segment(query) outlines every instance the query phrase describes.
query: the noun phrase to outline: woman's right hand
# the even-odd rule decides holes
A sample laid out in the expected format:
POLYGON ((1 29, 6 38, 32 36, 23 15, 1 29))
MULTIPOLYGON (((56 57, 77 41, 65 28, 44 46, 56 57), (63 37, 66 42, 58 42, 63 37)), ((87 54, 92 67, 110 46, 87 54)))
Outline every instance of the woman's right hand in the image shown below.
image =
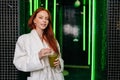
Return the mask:
POLYGON ((48 48, 44 48, 40 50, 39 54, 38 54, 40 59, 42 59, 44 57, 48 56, 52 51, 52 49, 48 48))

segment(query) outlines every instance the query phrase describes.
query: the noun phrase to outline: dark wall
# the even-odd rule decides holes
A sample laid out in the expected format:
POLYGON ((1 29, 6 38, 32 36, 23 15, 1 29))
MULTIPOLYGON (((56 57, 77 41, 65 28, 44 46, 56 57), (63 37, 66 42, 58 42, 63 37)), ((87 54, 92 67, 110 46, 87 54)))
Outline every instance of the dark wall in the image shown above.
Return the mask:
POLYGON ((119 80, 120 78, 120 0, 109 0, 108 3, 108 29, 107 27, 108 31, 108 80, 119 80))
POLYGON ((0 0, 0 80, 16 80, 17 78, 17 72, 13 64, 13 60, 15 45, 17 39, 19 34, 19 3, 18 5, 19 1, 17 0, 0 0))
POLYGON ((96 73, 95 76, 96 78, 94 79, 99 80, 106 80, 107 78, 107 29, 108 23, 108 19, 107 15, 108 16, 107 12, 108 10, 107 1, 105 0, 96 0, 96 20, 95 18, 96 24, 96 62, 95 67, 96 65, 96 71, 95 69, 96 73))
POLYGON ((119 80, 120 78, 120 74, 119 76, 120 71, 119 67, 120 61, 119 52, 120 54, 120 24, 119 26, 120 22, 120 1, 118 0, 107 0, 109 1, 104 0, 100 1, 96 0, 96 74, 95 79, 98 80, 119 80))

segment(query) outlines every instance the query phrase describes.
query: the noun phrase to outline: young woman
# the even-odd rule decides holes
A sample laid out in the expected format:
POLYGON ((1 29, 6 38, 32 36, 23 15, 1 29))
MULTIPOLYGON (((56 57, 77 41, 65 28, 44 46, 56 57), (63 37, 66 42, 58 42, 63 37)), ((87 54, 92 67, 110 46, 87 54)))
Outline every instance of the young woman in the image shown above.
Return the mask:
POLYGON ((63 76, 62 72, 64 68, 63 58, 62 60, 61 56, 60 49, 59 45, 57 41, 54 37, 53 30, 52 32, 52 27, 51 16, 49 11, 41 7, 36 10, 30 18, 28 22, 28 26, 31 28, 31 32, 30 33, 21 35, 18 39, 16 43, 16 45, 14 57, 13 63, 18 70, 26 72, 30 72, 30 76, 26 79, 29 80, 64 80, 64 76, 63 76), (58 57, 54 62, 54 67, 50 67, 49 61, 48 59, 48 55, 52 54, 50 53, 54 53, 58 55, 58 57))

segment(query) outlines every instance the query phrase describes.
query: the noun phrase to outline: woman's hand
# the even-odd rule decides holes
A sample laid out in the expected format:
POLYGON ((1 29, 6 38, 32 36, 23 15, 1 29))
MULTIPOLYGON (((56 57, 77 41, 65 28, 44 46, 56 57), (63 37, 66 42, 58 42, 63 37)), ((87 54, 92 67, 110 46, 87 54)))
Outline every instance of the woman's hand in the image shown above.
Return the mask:
POLYGON ((40 50, 39 54, 39 58, 42 59, 42 58, 47 56, 53 51, 49 48, 44 48, 40 50))
POLYGON ((56 60, 55 58, 54 65, 56 67, 60 67, 60 62, 58 57, 56 60))

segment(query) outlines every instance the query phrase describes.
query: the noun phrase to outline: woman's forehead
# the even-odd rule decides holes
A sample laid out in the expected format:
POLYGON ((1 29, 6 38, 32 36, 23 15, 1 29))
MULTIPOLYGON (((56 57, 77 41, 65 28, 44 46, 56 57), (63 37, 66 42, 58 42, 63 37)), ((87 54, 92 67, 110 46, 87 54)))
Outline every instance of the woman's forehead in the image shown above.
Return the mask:
POLYGON ((41 11, 37 13, 37 16, 44 16, 49 17, 48 13, 45 11, 41 11))

